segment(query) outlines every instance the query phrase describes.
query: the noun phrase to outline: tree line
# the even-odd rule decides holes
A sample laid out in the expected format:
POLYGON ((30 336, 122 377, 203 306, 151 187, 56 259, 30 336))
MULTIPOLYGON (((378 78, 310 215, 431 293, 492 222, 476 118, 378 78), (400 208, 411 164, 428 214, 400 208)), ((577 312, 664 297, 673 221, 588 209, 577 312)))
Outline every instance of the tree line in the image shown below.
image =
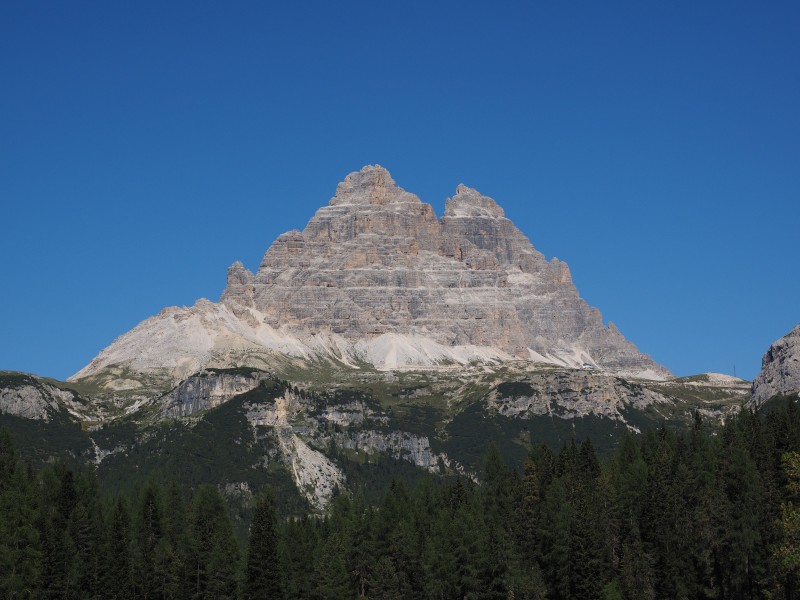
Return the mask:
POLYGON ((623 436, 612 456, 600 461, 590 440, 571 441, 556 452, 544 446, 533 447, 523 465, 510 469, 495 446, 489 446, 478 483, 466 478, 447 480, 425 478, 411 490, 400 480, 393 481, 377 505, 369 504, 361 492, 339 494, 324 517, 279 515, 268 489, 257 496, 246 540, 236 538, 229 508, 218 488, 208 485, 189 490, 153 480, 135 496, 104 493, 91 470, 76 473, 58 464, 36 472, 19 461, 9 432, 0 430, 0 598, 132 599, 281 598, 290 599, 399 598, 594 599, 610 600, 799 598, 800 550, 800 409, 791 401, 762 415, 744 409, 711 436, 698 415, 689 432, 661 429, 623 436))

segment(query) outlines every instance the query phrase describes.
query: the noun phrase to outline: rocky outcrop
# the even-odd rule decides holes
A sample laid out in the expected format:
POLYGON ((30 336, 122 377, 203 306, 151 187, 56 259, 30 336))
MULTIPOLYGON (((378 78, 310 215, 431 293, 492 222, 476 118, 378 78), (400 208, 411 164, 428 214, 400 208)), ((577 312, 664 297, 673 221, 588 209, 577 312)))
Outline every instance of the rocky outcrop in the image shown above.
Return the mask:
POLYGON ((333 445, 339 448, 369 454, 386 454, 432 472, 439 472, 443 467, 465 473, 463 466, 443 453, 433 453, 429 438, 402 431, 387 429, 388 416, 368 407, 365 403, 352 400, 345 402, 321 402, 320 398, 304 397, 288 388, 284 393, 270 402, 254 401, 245 404, 246 418, 258 435, 270 435, 276 440, 280 449, 280 460, 289 468, 297 488, 315 508, 325 508, 336 488, 345 485, 345 477, 339 468, 321 451, 333 445))
POLYGON ((255 275, 236 262, 229 268, 227 286, 218 304, 202 299, 192 308, 169 308, 118 339, 76 376, 79 380, 115 365, 127 365, 131 371, 143 373, 158 371, 177 380, 202 367, 244 365, 266 368, 281 355, 313 360, 321 357, 353 365, 365 363, 387 369, 454 364, 504 362, 517 359, 576 367, 588 362, 603 369, 661 379, 669 373, 639 351, 580 297, 564 262, 546 259, 508 218, 494 200, 460 184, 439 221, 431 206, 395 184, 387 170, 371 165, 347 176, 327 205, 319 209, 302 231, 296 230, 281 235, 268 249, 255 275))
POLYGON ((289 467, 295 484, 297 488, 313 507, 319 510, 324 509, 330 502, 335 492, 345 486, 345 476, 337 465, 321 452, 313 448, 289 428, 285 427, 278 430, 277 434, 284 459, 289 467))
POLYGON ((756 406, 777 395, 790 395, 800 393, 800 324, 786 335, 773 343, 762 359, 762 367, 760 373, 753 381, 751 403, 756 406))
POLYGON ((220 371, 203 371, 188 378, 161 398, 161 417, 184 417, 201 410, 213 408, 238 395, 242 394, 255 388, 263 381, 271 379, 270 375, 264 372, 244 370, 224 370, 220 371))
POLYGON ((623 408, 641 409, 654 404, 671 403, 671 399, 646 387, 607 375, 575 371, 563 371, 546 374, 532 375, 514 382, 499 385, 489 397, 489 407, 506 416, 524 418, 542 415, 548 415, 568 419, 591 415, 605 416, 615 420, 624 421, 623 408))
POLYGON ((28 419, 49 421, 54 413, 61 411, 66 411, 76 418, 81 419, 81 411, 84 407, 80 401, 77 393, 70 390, 61 389, 43 381, 37 377, 19 373, 1 373, 0 378, 0 413, 8 414, 28 419))
POLYGON ((439 472, 441 466, 450 466, 454 463, 443 453, 436 454, 432 450, 428 438, 401 431, 384 431, 370 430, 351 433, 347 432, 336 435, 333 439, 337 446, 359 452, 365 452, 369 454, 380 453, 388 455, 394 458, 407 461, 417 466, 433 472, 439 472))

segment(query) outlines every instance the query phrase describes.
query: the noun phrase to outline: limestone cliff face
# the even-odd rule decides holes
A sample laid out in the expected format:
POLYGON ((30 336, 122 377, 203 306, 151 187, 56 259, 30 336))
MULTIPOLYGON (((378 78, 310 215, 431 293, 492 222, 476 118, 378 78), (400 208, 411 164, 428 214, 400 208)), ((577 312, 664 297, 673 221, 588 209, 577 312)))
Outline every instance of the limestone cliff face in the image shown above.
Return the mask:
POLYGON ((800 323, 789 333, 772 344, 762 359, 762 370, 753 382, 751 402, 757 406, 775 395, 788 395, 800 392, 800 323))
POLYGON ((511 417, 528 418, 539 415, 546 415, 569 419, 592 415, 599 415, 625 422, 624 411, 631 408, 642 409, 655 404, 667 404, 675 401, 656 391, 613 377, 597 373, 574 371, 562 371, 549 374, 531 375, 520 380, 511 386, 500 386, 489 396, 489 406, 501 414, 511 417))
POLYGON ((199 411, 213 408, 238 395, 256 388, 261 382, 270 378, 267 374, 259 371, 247 372, 216 372, 210 371, 193 375, 182 382, 175 388, 161 398, 161 417, 183 417, 199 411))
POLYGON ((314 507, 321 509, 328 505, 337 487, 342 487, 346 482, 343 472, 321 450, 333 444, 340 448, 368 454, 383 453, 433 472, 439 472, 441 465, 465 473, 464 467, 443 453, 433 453, 428 437, 386 428, 388 416, 377 413, 362 402, 352 400, 342 404, 335 401, 322 406, 287 389, 284 394, 271 402, 253 402, 245 404, 246 417, 257 435, 269 435, 276 439, 280 450, 278 459, 288 466, 296 486, 314 507))
POLYGON ((64 410, 76 416, 85 408, 75 392, 58 388, 34 376, 17 373, 0 374, 0 413, 8 414, 29 419, 48 421, 54 413, 64 410))
POLYGON ((610 327, 604 327, 600 313, 580 299, 566 264, 555 259, 548 261, 507 217, 496 201, 460 184, 439 222, 431 206, 396 185, 386 169, 373 165, 347 176, 327 206, 320 208, 304 229, 283 234, 267 251, 255 276, 238 264, 232 265, 222 302, 241 315, 243 306, 258 310, 271 327, 287 326, 299 330, 338 335, 353 341, 395 334, 429 339, 446 347, 463 346, 490 347, 517 358, 570 358, 574 365, 592 361, 606 368, 667 373, 610 327))
POLYGON ((249 272, 239 261, 229 268, 227 286, 218 304, 203 300, 191 308, 167 309, 116 340, 74 378, 92 377, 117 364, 137 373, 161 373, 175 382, 201 368, 245 365, 268 369, 277 355, 307 358, 331 357, 349 364, 367 363, 386 369, 522 359, 578 368, 585 362, 610 371, 659 379, 670 373, 642 354, 578 295, 566 263, 546 259, 507 217, 496 201, 460 184, 440 220, 430 205, 396 185, 389 172, 379 166, 368 166, 344 179, 327 205, 319 209, 302 231, 296 230, 281 235, 267 251, 256 273, 249 272))

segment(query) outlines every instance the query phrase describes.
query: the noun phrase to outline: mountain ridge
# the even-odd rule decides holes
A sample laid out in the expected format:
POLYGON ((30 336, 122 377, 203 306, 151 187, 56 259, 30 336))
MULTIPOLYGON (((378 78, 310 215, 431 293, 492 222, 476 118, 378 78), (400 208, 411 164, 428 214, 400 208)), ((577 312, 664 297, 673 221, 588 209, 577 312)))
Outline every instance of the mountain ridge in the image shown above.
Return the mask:
POLYGON ((226 287, 217 303, 201 299, 193 307, 167 308, 118 338, 69 380, 76 381, 122 366, 133 372, 156 374, 175 382, 202 368, 244 365, 270 369, 275 362, 289 358, 330 360, 353 366, 366 364, 379 369, 438 368, 474 362, 492 364, 521 360, 575 367, 585 364, 625 374, 655 379, 666 379, 670 372, 642 354, 577 293, 566 264, 556 259, 547 260, 509 219, 496 201, 460 183, 439 219, 430 205, 398 186, 384 167, 369 165, 343 179, 327 205, 321 207, 302 230, 286 231, 268 248, 255 274, 236 261, 228 270, 226 287))

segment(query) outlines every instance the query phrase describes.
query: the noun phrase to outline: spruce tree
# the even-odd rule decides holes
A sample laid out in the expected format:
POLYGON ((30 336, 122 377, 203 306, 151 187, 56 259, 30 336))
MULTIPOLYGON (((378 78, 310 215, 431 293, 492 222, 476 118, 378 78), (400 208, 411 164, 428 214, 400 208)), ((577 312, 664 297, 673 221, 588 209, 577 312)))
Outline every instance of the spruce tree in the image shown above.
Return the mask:
POLYGON ((155 575, 159 565, 159 559, 157 550, 162 539, 164 527, 160 502, 160 489, 156 481, 150 481, 145 488, 139 504, 135 535, 136 547, 136 588, 137 596, 147 600, 160 597, 163 593, 163 588, 161 579, 155 575))
POLYGON ((134 591, 133 578, 133 567, 131 525, 130 513, 124 497, 119 496, 114 506, 108 531, 107 553, 106 560, 104 590, 104 597, 115 600, 127 600, 133 598, 134 591))
POLYGON ((74 474, 61 463, 43 473, 39 489, 42 505, 37 524, 42 545, 42 566, 40 584, 42 598, 69 598, 70 589, 69 585, 72 566, 75 554, 74 546, 68 532, 69 518, 77 502, 77 494, 74 481, 74 474))
POLYGON ((190 559, 187 531, 187 509, 183 491, 173 482, 167 487, 164 508, 164 537, 163 542, 164 563, 161 573, 164 583, 164 595, 173 600, 181 600, 187 597, 186 590, 189 586, 187 565, 190 559))
POLYGON ((558 598, 569 598, 571 588, 573 563, 571 553, 573 524, 573 516, 566 489, 562 479, 558 478, 553 481, 547 490, 543 503, 538 537, 541 545, 542 569, 550 596, 558 598))
POLYGON ((386 556, 379 559, 373 566, 369 573, 368 579, 369 593, 369 598, 388 600, 401 600, 406 597, 402 591, 400 582, 395 568, 390 558, 386 556))
POLYGON ((314 587, 311 597, 315 600, 342 599, 352 598, 356 596, 352 590, 346 561, 347 551, 347 545, 343 532, 334 532, 328 536, 317 554, 313 573, 314 587))
POLYGON ((781 541, 774 551, 782 579, 781 583, 787 597, 792 598, 798 587, 797 583, 800 582, 800 504, 800 452, 790 452, 783 455, 782 461, 787 480, 788 500, 781 504, 781 514, 780 525, 781 541))
POLYGON ((207 484, 199 488, 192 502, 192 513, 190 527, 191 563, 187 566, 191 580, 191 598, 234 598, 237 592, 237 580, 238 548, 234 538, 227 507, 218 489, 207 484))
POLYGON ((17 461, 10 435, 4 430, 0 428, 0 597, 10 599, 33 598, 40 576, 42 554, 40 544, 40 537, 35 525, 36 515, 36 504, 33 497, 33 487, 22 465, 17 461))
POLYGON ((282 568, 283 591, 287 600, 304 600, 311 597, 314 584, 313 578, 308 575, 314 571, 315 553, 319 547, 319 533, 316 527, 316 521, 305 515, 298 519, 291 519, 285 523, 280 536, 280 546, 279 551, 282 568))
POLYGON ((355 496, 353 504, 353 521, 351 526, 352 534, 351 554, 349 558, 353 576, 360 596, 366 596, 369 580, 370 570, 375 560, 375 545, 373 541, 374 513, 367 503, 363 490, 359 490, 355 496))
POLYGON ((244 589, 245 600, 264 600, 282 598, 281 570, 278 558, 278 543, 276 529, 276 517, 272 497, 264 493, 258 500, 250 530, 248 545, 244 589))

